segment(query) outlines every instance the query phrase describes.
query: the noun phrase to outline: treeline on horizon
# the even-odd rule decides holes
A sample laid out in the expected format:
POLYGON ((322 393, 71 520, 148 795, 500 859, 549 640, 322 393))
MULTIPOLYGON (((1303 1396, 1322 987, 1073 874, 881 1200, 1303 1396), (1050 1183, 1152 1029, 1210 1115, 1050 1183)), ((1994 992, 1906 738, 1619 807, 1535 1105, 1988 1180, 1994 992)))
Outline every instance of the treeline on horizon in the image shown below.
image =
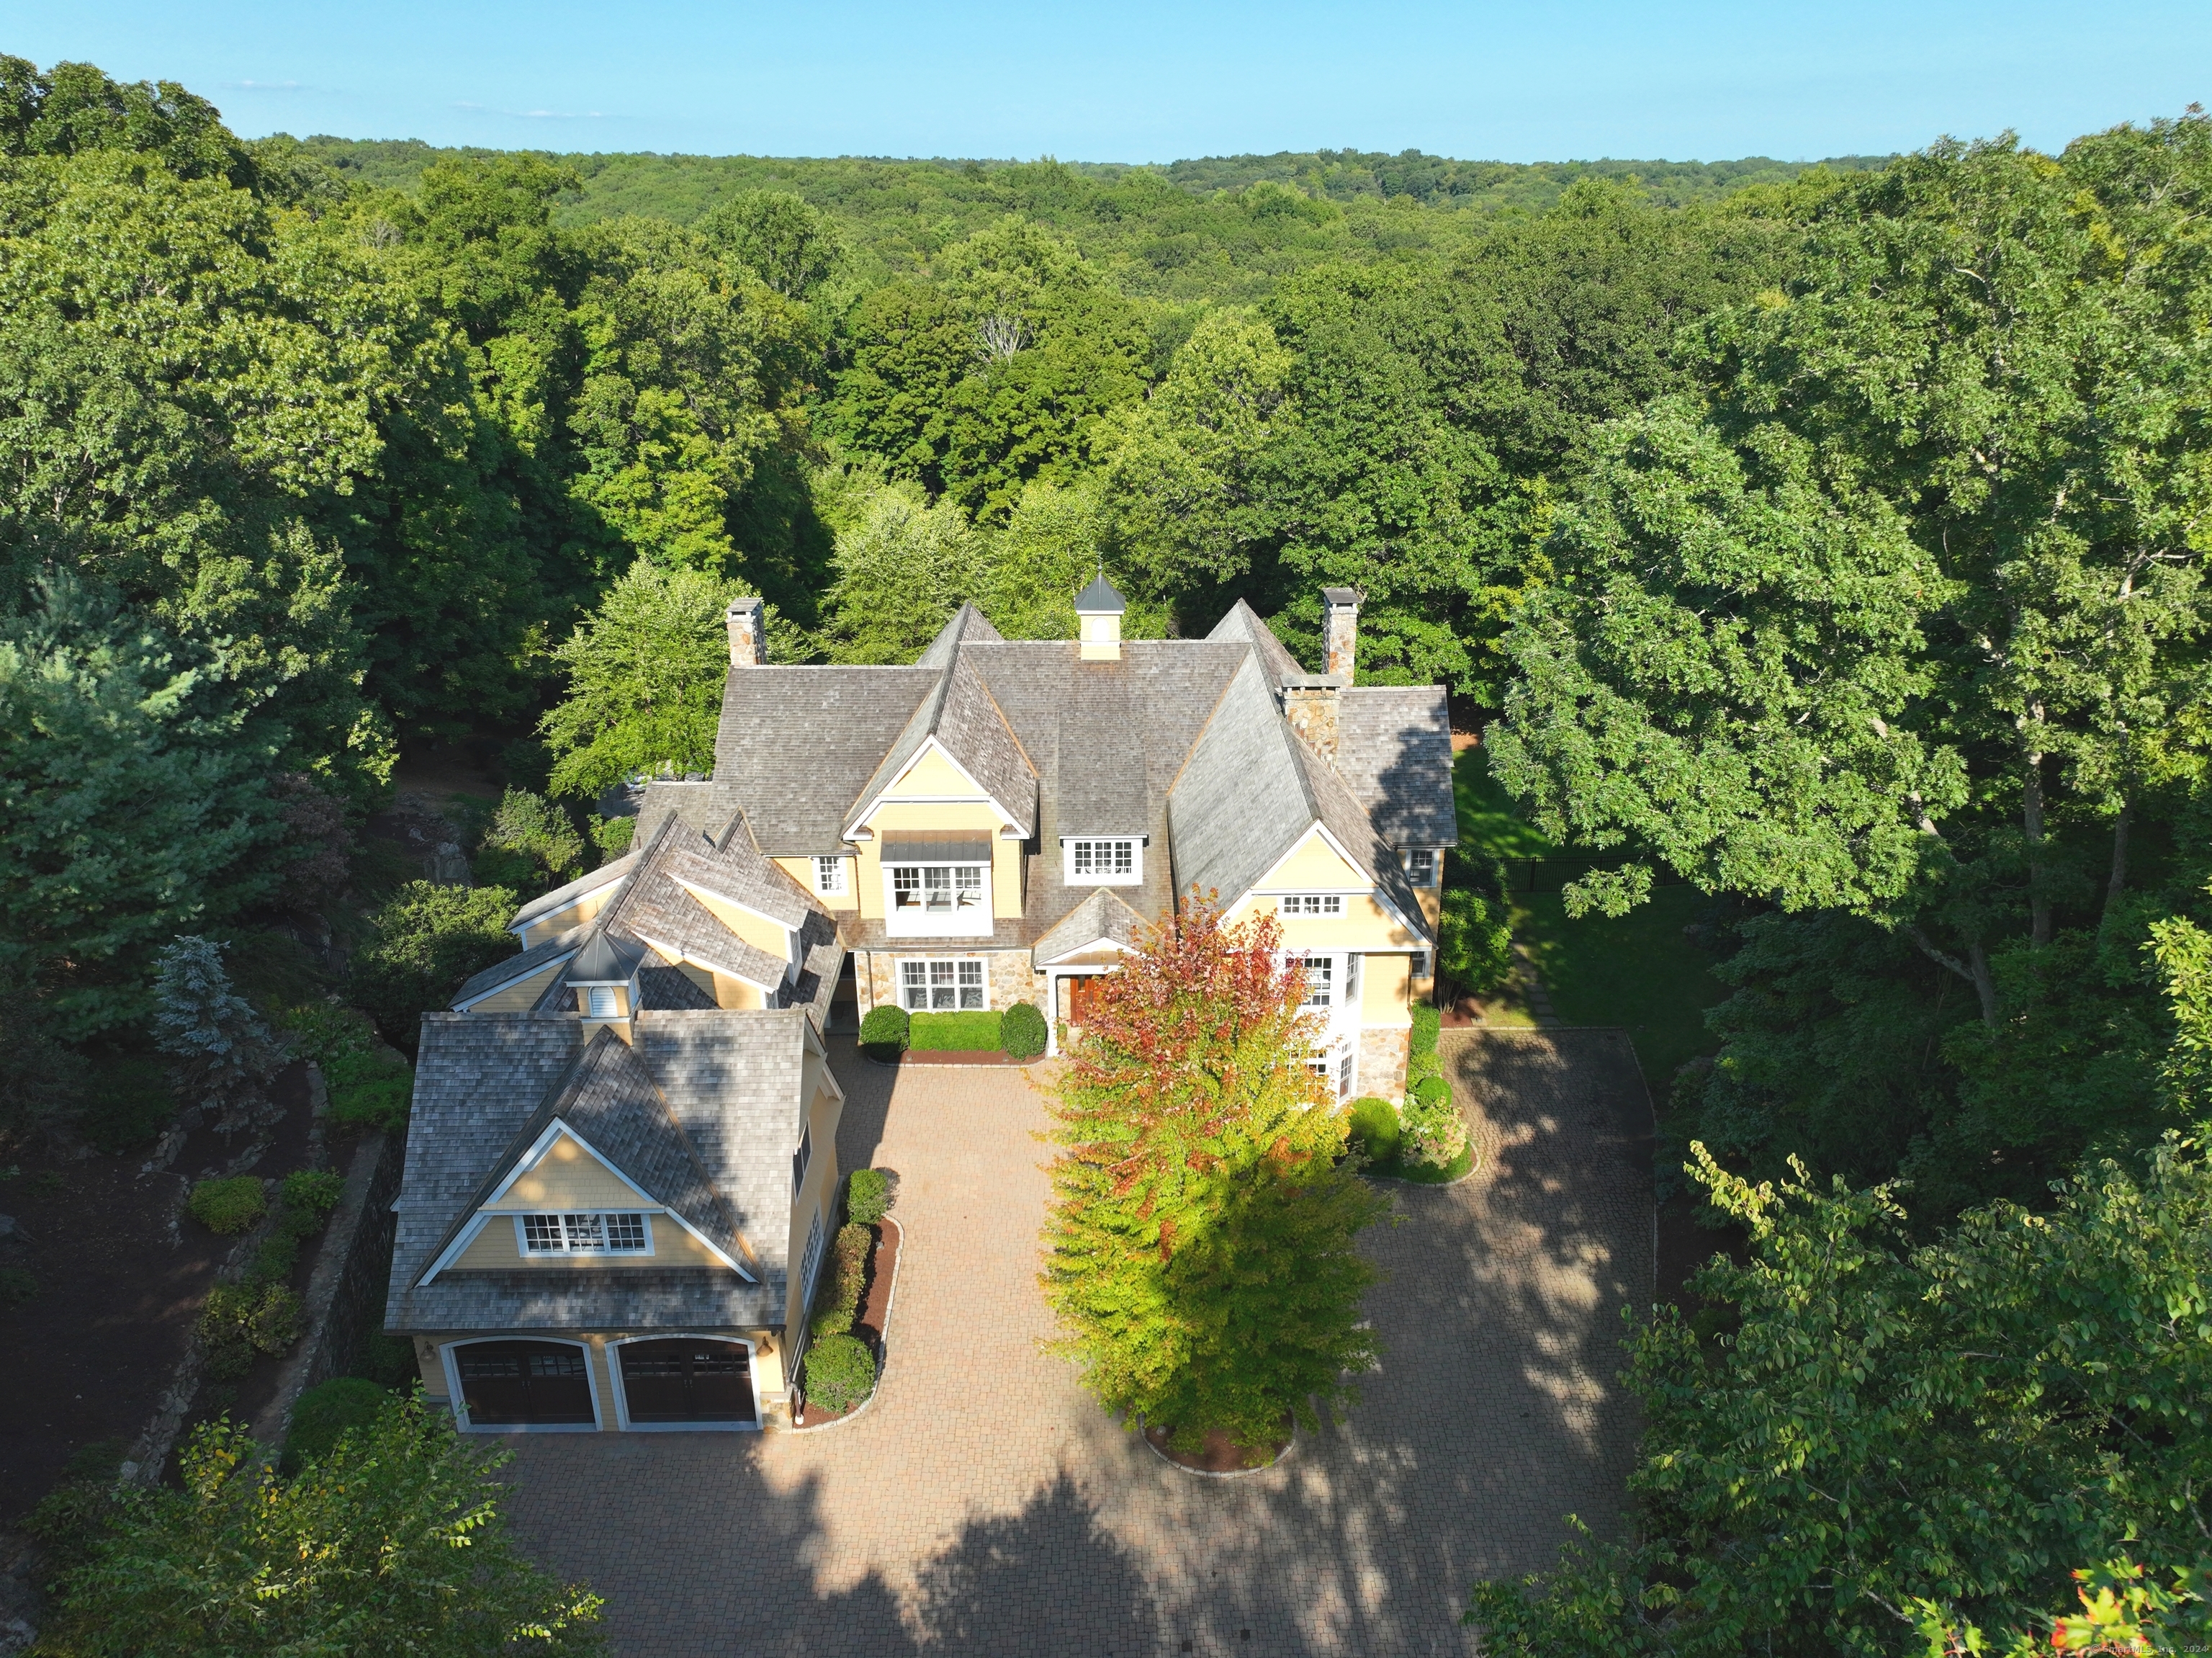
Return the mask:
MULTIPOLYGON (((729 598, 764 595, 773 661, 908 661, 963 600, 1015 637, 1071 637, 1073 590, 1103 561, 1142 633, 1201 632, 1243 596, 1310 661, 1324 582, 1362 590, 1361 679, 1449 686, 1525 815, 1559 845, 1607 855, 1572 903, 1618 914, 1671 874, 1711 896, 1699 930, 1732 994, 1710 1015, 1714 1053, 1653 1084, 1665 1178, 1688 1163, 1759 1254, 1691 1326, 1662 1314, 1632 1372, 1648 1422, 1640 1543, 1483 1603, 1501 1651, 1946 1650, 1954 1611, 2016 1631, 2063 1602, 2069 1570, 2201 1556, 2212 1175, 2188 1140, 2212 1112, 2212 123, 2197 111, 2037 154, 2003 137, 1863 165, 1613 174, 1337 154, 1183 164, 1192 170, 470 153, 235 136, 189 90, 0 58, 0 966, 15 1036, 0 1051, 0 1125, 34 1125, 68 1055, 129 1042, 155 948, 181 931, 238 940, 361 923, 368 881, 350 845, 408 747, 468 736, 506 743, 513 853, 550 880, 585 853, 581 806, 624 774, 710 765, 729 598)), ((387 1034, 454 975, 430 941, 387 1034)), ((465 921, 498 948, 507 888, 483 887, 465 921)), ((1492 878, 1470 847, 1449 883, 1492 878)))

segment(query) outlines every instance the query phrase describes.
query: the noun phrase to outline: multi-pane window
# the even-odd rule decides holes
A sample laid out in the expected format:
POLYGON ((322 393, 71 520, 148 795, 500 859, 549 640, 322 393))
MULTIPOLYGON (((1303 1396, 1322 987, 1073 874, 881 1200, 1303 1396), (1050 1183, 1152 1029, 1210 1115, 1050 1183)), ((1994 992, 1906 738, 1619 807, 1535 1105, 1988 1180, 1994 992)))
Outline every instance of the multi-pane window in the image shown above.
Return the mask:
POLYGON ((1342 913, 1342 896, 1336 894, 1291 894, 1281 897, 1278 902, 1278 912, 1283 916, 1316 915, 1337 916, 1342 913))
POLYGON ((817 893, 825 896, 842 895, 846 891, 846 861, 842 856, 826 856, 814 857, 815 887, 817 893))
POLYGON ((822 1212, 817 1209, 813 1217, 802 1259, 800 1277, 802 1306, 811 1300, 816 1271, 820 1262, 823 1242, 823 1224, 822 1212))
POLYGON ((1353 1090, 1355 1077, 1355 1054, 1347 1048, 1340 1059, 1338 1067, 1337 1090, 1340 1099, 1349 1097, 1353 1090))
POLYGON ((1409 881, 1417 887, 1427 887, 1436 885, 1437 868, 1437 852, 1432 849, 1415 849, 1404 853, 1409 881))
POLYGON ((793 1155, 793 1192, 795 1196, 802 1187, 811 1157, 811 1125, 802 1131, 801 1141, 793 1155))
POLYGON ((1424 978, 1429 976, 1427 951, 1413 951, 1409 959, 1409 974, 1413 978, 1424 978))
POLYGON ((1328 955, 1310 955, 1304 958, 1302 962, 1307 978, 1308 991, 1304 1005, 1310 1008, 1328 1008, 1334 1005, 1335 957, 1328 955))
POLYGON ((901 962, 901 1004, 909 1011, 981 1010, 987 1007, 985 964, 980 960, 915 960, 901 962))
POLYGON ((642 1253, 647 1252, 649 1235, 646 1216, 642 1213, 589 1212, 582 1213, 533 1214, 519 1216, 526 1253, 642 1253))
POLYGON ((1141 878, 1137 842, 1133 838, 1078 839, 1066 842, 1066 879, 1071 881, 1133 882, 1141 878))
POLYGON ((942 917, 979 910, 983 903, 984 869, 982 865, 902 865, 891 867, 894 911, 902 915, 942 917))

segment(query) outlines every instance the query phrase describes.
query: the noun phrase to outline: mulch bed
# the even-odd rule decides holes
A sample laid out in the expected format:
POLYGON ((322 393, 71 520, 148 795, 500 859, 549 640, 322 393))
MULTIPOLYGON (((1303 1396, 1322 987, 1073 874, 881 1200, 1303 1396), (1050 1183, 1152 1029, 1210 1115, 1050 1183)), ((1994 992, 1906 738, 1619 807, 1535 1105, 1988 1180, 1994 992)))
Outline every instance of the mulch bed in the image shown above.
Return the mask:
MULTIPOLYGON (((0 1243, 0 1265, 28 1271, 37 1288, 28 1301, 0 1308, 0 1335, 17 1361, 0 1369, 0 1528, 15 1524, 52 1487, 74 1452, 92 1442, 112 1442, 118 1462, 150 1418, 172 1378, 218 1267, 237 1240, 216 1236, 179 1212, 189 1182, 222 1171, 238 1149, 204 1129, 190 1135, 169 1170, 141 1175, 149 1147, 121 1155, 68 1160, 46 1155, 10 1154, 14 1172, 0 1180, 0 1209, 18 1222, 19 1235, 0 1243)), ((275 1177, 307 1166, 309 1105, 304 1064, 280 1071, 271 1091, 288 1108, 270 1147, 246 1173, 275 1177)))
POLYGON ((992 1065, 1019 1066, 1033 1064, 1035 1060, 1018 1059, 1000 1051, 909 1050, 903 1056, 904 1064, 970 1066, 992 1065))
POLYGON ((1222 1429, 1209 1430, 1200 1452, 1193 1456, 1174 1449, 1170 1442, 1173 1429, 1164 1427, 1146 1427, 1144 1436, 1164 1458, 1182 1467, 1206 1473, 1231 1473, 1251 1472, 1274 1463, 1291 1442, 1292 1423, 1286 1415, 1282 1438, 1270 1446, 1246 1447, 1237 1444, 1222 1429), (1265 1452, 1263 1456, 1255 1457, 1254 1452, 1265 1452))
POLYGON ((1480 1001, 1470 996, 1462 996, 1440 1012, 1440 1024, 1443 1027, 1461 1028, 1482 1025, 1486 1022, 1485 1008, 1480 1001))
MULTIPOLYGON (((888 1218, 872 1228, 876 1234, 853 1332, 877 1355, 880 1375, 885 1333, 902 1238, 897 1222, 888 1218)), ((794 1426, 812 1428, 841 1420, 862 1407, 857 1404, 851 1411, 833 1411, 811 1402, 804 1405, 794 1426)))

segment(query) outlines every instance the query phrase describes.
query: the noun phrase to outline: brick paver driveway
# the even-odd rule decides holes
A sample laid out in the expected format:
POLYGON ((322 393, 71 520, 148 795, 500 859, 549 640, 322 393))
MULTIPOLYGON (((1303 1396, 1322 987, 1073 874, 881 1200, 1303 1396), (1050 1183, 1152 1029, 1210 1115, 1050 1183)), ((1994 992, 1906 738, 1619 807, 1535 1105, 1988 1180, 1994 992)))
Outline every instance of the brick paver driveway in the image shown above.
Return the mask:
POLYGON ((609 1598, 611 1633, 624 1655, 1160 1655, 1459 1654, 1472 1648, 1455 1620, 1472 1579, 1549 1564, 1571 1510, 1603 1532, 1615 1526, 1636 1423, 1617 1384, 1621 1305, 1650 1301, 1654 1272, 1648 1100, 1624 1038, 1608 1032, 1446 1033, 1446 1050, 1485 1143, 1482 1174, 1451 1189, 1395 1186, 1401 1223, 1376 1231, 1369 1246, 1389 1277, 1370 1301, 1386 1358, 1347 1424, 1301 1438, 1276 1467, 1235 1480, 1203 1479, 1170 1467, 1099 1411, 1061 1362, 1036 1351, 1048 1323, 1034 1282, 1044 1192, 1038 1100, 1019 1072, 916 1068, 896 1074, 836 1053, 850 1095, 840 1150, 845 1165, 899 1168, 905 1245, 885 1381, 866 1414, 824 1431, 762 1435, 517 1436, 513 1510, 520 1539, 556 1571, 586 1579, 609 1598))

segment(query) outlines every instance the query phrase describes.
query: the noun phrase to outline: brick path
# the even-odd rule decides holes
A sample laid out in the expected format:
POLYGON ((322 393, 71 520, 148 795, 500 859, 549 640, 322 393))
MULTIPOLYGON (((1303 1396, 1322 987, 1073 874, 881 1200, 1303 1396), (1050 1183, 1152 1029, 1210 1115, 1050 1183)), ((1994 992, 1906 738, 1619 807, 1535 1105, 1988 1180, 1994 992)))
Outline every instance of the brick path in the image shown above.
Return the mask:
POLYGON ((1603 1532, 1614 1526, 1636 1423, 1617 1384, 1620 1305, 1650 1300, 1654 1271, 1648 1100, 1625 1036, 1601 1031, 1446 1032, 1445 1050, 1482 1139, 1483 1172, 1451 1189, 1396 1186, 1402 1223, 1373 1234, 1369 1247, 1389 1276, 1370 1302, 1386 1356, 1348 1424, 1301 1438, 1276 1467, 1238 1479, 1206 1480, 1170 1467, 1098 1411, 1062 1363, 1036 1350, 1049 1324, 1033 1283, 1044 1184, 1038 1102, 1022 1074, 935 1069, 888 1072, 836 1051, 850 1096, 839 1147, 843 1163, 899 1168, 905 1245, 886 1375, 876 1403, 851 1423, 813 1434, 516 1436, 514 1519, 521 1541, 550 1566, 605 1594, 617 1647, 625 1655, 1091 1655, 1465 1654, 1473 1646, 1455 1620, 1472 1579, 1549 1564, 1571 1510, 1603 1532))

